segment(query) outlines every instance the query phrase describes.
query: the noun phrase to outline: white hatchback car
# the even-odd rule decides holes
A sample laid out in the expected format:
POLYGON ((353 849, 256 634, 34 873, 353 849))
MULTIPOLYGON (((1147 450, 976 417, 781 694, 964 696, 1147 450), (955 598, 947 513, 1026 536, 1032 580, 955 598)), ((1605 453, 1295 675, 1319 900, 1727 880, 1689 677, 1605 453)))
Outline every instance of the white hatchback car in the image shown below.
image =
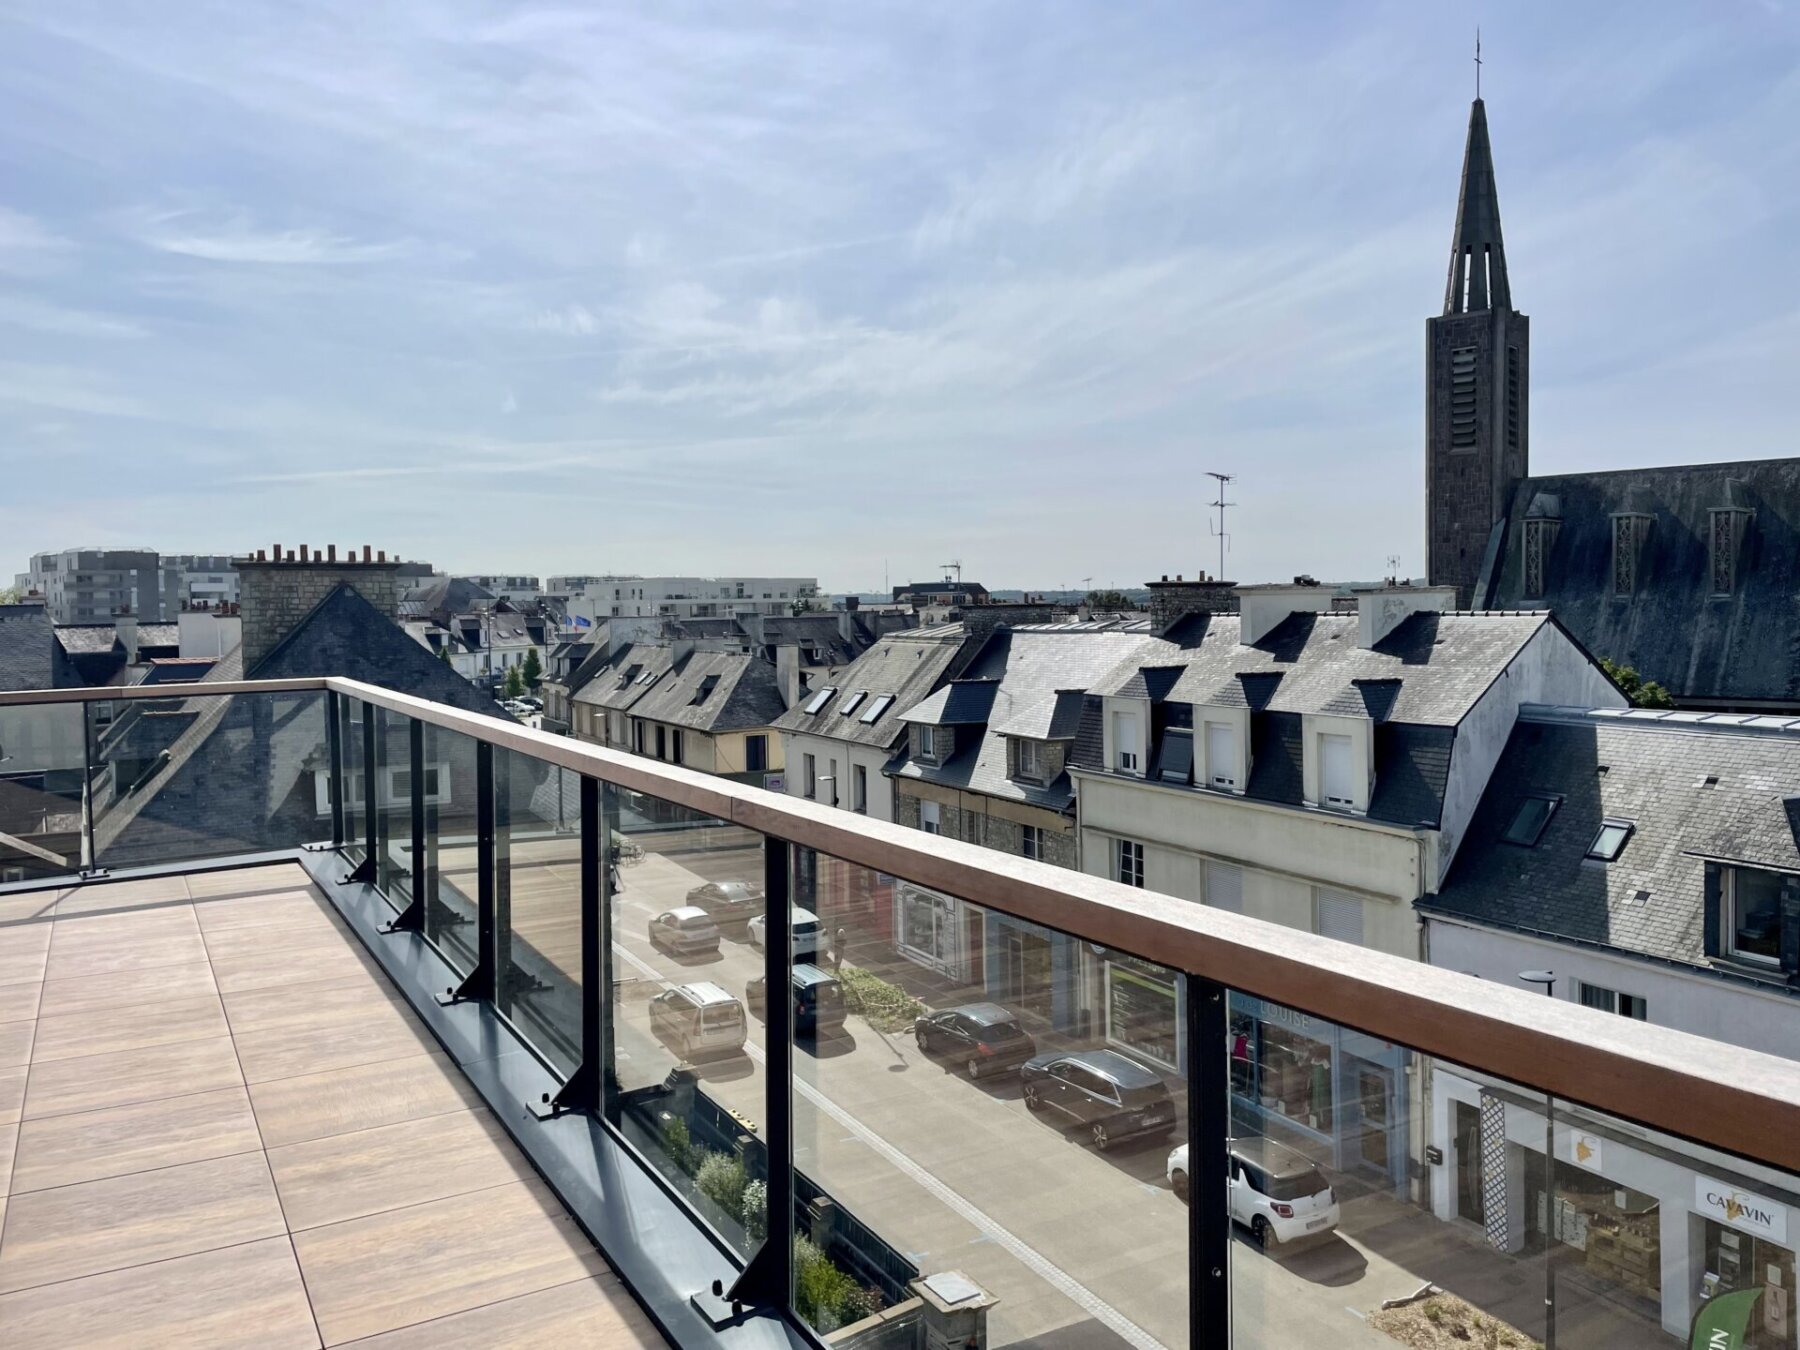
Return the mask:
MULTIPOLYGON (((793 958, 796 964, 816 963, 820 952, 821 926, 817 916, 805 908, 795 907, 792 912, 793 938, 793 958)), ((759 914, 749 919, 745 928, 749 943, 756 950, 762 950, 765 944, 766 928, 766 915, 759 914)))
MULTIPOLYGON (((1326 1178, 1310 1160, 1290 1148, 1262 1137, 1231 1140, 1228 1194, 1232 1219, 1249 1227, 1259 1244, 1286 1243, 1330 1232, 1338 1226, 1341 1216, 1340 1206, 1326 1178)), ((1167 1160, 1167 1176, 1176 1195, 1185 1202, 1189 1200, 1188 1144, 1174 1148, 1167 1160)))

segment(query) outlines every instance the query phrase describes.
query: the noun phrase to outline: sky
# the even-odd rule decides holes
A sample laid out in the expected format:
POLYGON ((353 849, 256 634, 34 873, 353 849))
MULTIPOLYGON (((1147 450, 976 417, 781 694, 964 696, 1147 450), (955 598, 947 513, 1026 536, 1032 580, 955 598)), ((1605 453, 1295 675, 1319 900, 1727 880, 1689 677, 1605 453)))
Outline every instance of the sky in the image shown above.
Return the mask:
POLYGON ((809 575, 840 591, 934 577, 949 559, 992 588, 1106 586, 1219 567, 1209 471, 1233 474, 1226 573, 1240 582, 1423 571, 1423 320, 1441 310, 1478 24, 1514 300, 1532 319, 1531 454, 1536 473, 1793 455, 1800 298, 1800 4, 1766 3, 1311 3, 806 3, 513 4, 407 0, 0 0, 0 577, 41 549, 117 544, 184 552, 363 543, 458 571, 809 575))

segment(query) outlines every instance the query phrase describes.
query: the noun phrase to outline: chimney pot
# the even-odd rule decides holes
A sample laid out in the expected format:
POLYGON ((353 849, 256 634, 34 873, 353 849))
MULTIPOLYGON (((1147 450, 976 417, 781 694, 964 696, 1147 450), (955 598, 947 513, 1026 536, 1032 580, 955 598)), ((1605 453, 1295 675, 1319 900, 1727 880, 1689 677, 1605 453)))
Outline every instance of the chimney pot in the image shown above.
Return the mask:
POLYGON ((272 555, 272 560, 278 563, 282 560, 282 547, 278 542, 273 546, 272 555))
POLYGON ((1170 580, 1169 575, 1165 573, 1166 574, 1162 574, 1161 579, 1163 582, 1167 582, 1170 580))
POLYGON ((386 562, 386 557, 385 550, 381 550, 377 556, 377 560, 381 562, 386 562))
POLYGON ((261 562, 266 561, 266 551, 259 548, 256 554, 256 561, 261 562))
POLYGON ((1175 580, 1179 583, 1183 581, 1183 577, 1182 574, 1177 574, 1175 580))
POLYGON ((299 560, 304 563, 310 561, 309 552, 309 546, 302 543, 299 547, 299 560))
POLYGON ((333 544, 327 546, 328 561, 336 563, 337 558, 337 547, 333 544))
POLYGON ((287 561, 291 563, 295 561, 295 554, 294 550, 290 549, 287 554, 287 561))
POLYGON ((370 545, 364 544, 362 551, 363 556, 361 560, 365 563, 372 561, 372 550, 370 545))

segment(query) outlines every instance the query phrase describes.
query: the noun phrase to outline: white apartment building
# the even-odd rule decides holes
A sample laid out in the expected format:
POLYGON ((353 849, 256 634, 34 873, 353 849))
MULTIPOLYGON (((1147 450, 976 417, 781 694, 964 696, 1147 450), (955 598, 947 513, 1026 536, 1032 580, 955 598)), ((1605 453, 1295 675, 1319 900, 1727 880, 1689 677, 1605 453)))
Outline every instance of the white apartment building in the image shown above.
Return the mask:
POLYGON ((570 593, 569 615, 595 622, 612 617, 661 616, 680 618, 725 618, 750 614, 777 615, 792 614, 796 606, 806 609, 826 609, 816 578, 603 576, 574 578, 551 578, 553 594, 570 593), (578 580, 586 584, 575 590, 563 592, 554 583, 578 580))

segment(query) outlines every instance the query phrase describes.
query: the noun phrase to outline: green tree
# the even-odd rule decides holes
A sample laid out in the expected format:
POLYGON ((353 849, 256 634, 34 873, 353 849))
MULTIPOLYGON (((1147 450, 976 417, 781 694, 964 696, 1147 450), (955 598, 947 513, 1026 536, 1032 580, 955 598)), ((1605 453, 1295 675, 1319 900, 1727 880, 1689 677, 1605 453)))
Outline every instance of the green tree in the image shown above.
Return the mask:
POLYGON ((0 588, 0 604, 12 604, 19 603, 24 595, 17 586, 8 588, 0 588))
POLYGON ((1094 610, 1113 611, 1132 611, 1138 608, 1126 594, 1116 589, 1090 590, 1085 597, 1085 603, 1094 610))
POLYGON ((1674 707, 1672 697, 1666 689, 1655 681, 1645 681, 1633 667, 1624 665, 1602 656, 1598 664, 1621 689, 1633 706, 1646 708, 1665 709, 1674 707))
POLYGON ((525 685, 518 666, 512 666, 507 669, 504 685, 504 693, 509 698, 519 698, 525 693, 525 685))
POLYGON ((542 676, 542 667, 539 657, 535 648, 529 648, 522 664, 522 677, 525 684, 529 689, 535 690, 539 684, 542 676))

